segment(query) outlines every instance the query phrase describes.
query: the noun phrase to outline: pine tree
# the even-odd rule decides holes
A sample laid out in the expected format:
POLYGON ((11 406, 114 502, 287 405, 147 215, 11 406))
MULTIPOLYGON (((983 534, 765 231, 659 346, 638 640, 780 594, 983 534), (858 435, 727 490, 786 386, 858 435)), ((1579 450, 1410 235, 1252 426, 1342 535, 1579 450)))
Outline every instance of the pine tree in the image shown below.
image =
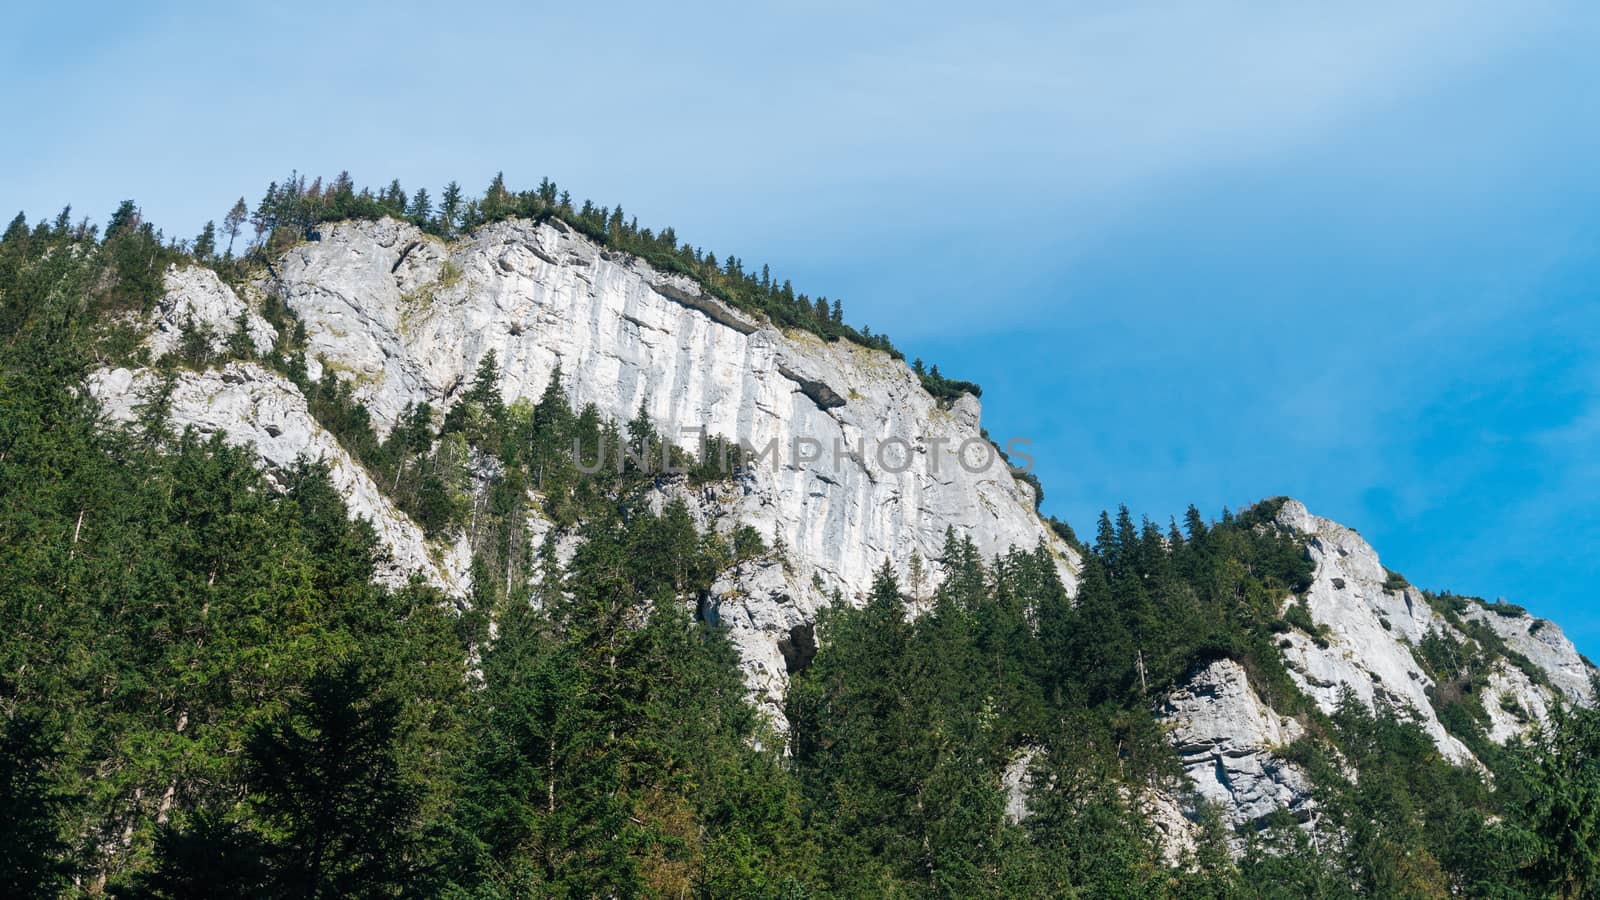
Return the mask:
POLYGON ((488 349, 479 363, 468 391, 464 396, 464 400, 480 405, 492 419, 499 419, 504 413, 504 403, 500 387, 500 374, 497 355, 493 349, 488 349))
POLYGON ((105 231, 106 237, 109 238, 136 230, 141 225, 141 216, 137 206, 133 200, 123 200, 113 213, 107 223, 105 231))
POLYGON ((658 435, 648 412, 648 398, 642 398, 635 416, 627 423, 628 447, 635 465, 647 470, 654 464, 652 458, 659 443, 658 435))
POLYGON ((398 179, 393 179, 388 186, 380 195, 379 201, 387 214, 395 216, 404 216, 408 208, 407 196, 398 179))
POLYGON ((280 201, 279 197, 280 191, 277 182, 271 182, 250 218, 254 231, 256 248, 262 246, 264 235, 270 233, 277 223, 280 201))
POLYGON ((510 196, 505 184, 502 172, 497 172, 486 189, 480 207, 484 216, 491 220, 499 218, 509 213, 510 201, 510 196))
POLYGON ((233 328, 228 337, 226 351, 229 358, 238 359, 250 359, 255 356, 256 348, 250 332, 250 325, 247 311, 241 310, 235 319, 233 328))
POLYGON ((1185 514, 1185 528, 1188 541, 1195 545, 1203 544, 1208 532, 1208 529, 1200 512, 1194 505, 1190 503, 1185 514))
POLYGON ((428 225, 432 221, 433 213, 430 196, 425 188, 419 188, 413 197, 406 211, 406 217, 412 222, 420 227, 428 225))
POLYGON ((163 826, 155 840, 152 870, 136 875, 129 887, 115 894, 133 900, 199 900, 219 896, 251 898, 285 897, 284 885, 276 883, 269 861, 270 848, 258 835, 236 822, 206 810, 192 815, 186 827, 163 826))
MULTIPOLYGON (((1590 707, 1555 705, 1548 724, 1537 731, 1531 743, 1514 755, 1518 787, 1526 792, 1511 832, 1522 838, 1519 843, 1534 848, 1526 864, 1526 874, 1542 893, 1563 898, 1593 897, 1600 888, 1600 711, 1590 707)), ((1591 689, 1600 687, 1598 678, 1591 689)))

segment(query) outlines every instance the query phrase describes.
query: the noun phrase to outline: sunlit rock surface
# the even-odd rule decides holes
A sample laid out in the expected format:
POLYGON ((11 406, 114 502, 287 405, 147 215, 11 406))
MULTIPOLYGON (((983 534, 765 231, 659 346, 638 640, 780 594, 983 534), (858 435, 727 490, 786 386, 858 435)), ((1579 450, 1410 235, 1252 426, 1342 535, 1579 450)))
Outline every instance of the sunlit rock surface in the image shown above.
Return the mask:
POLYGON ((1157 715, 1170 729, 1171 738, 1198 796, 1219 808, 1229 825, 1251 824, 1282 808, 1307 817, 1310 811, 1312 782, 1301 768, 1282 759, 1281 750, 1301 737, 1305 730, 1293 719, 1277 714, 1261 700, 1249 683, 1244 669, 1232 659, 1218 659, 1196 672, 1169 695, 1157 715))
POLYGON ((256 354, 266 354, 274 346, 277 336, 271 325, 230 287, 223 283, 211 269, 195 265, 181 267, 174 265, 167 269, 163 276, 164 292, 150 318, 150 331, 143 344, 149 351, 150 359, 156 360, 179 349, 183 343, 185 328, 194 328, 206 334, 208 348, 212 354, 222 354, 239 324, 239 315, 244 314, 245 333, 256 354))

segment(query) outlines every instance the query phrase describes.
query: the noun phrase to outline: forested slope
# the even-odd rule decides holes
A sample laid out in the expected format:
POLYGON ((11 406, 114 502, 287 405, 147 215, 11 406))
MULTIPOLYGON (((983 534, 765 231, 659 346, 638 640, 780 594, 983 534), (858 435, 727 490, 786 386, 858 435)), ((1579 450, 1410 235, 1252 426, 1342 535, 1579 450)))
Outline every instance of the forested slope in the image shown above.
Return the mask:
POLYGON ((752 679, 718 615, 729 572, 803 569, 792 545, 695 503, 750 483, 745 461, 727 468, 677 448, 646 414, 624 420, 569 401, 583 372, 546 372, 539 395, 506 401, 499 359, 486 353, 443 410, 413 406, 384 427, 331 364, 309 374, 306 327, 291 307, 245 290, 282 248, 242 261, 169 245, 127 205, 98 233, 70 222, 13 223, 0 241, 0 871, 7 895, 246 896, 1443 896, 1592 896, 1600 841, 1600 724, 1559 655, 1520 611, 1419 591, 1364 560, 1345 536, 1280 500, 1160 526, 1118 510, 1075 549, 1070 583, 1049 535, 993 554, 953 526, 914 569, 884 564, 858 599, 816 577, 827 600, 787 649, 780 734, 748 697, 752 679), (185 426, 170 387, 229 362, 283 378, 347 458, 434 547, 465 547, 471 575, 463 592, 388 577, 394 553, 335 485, 328 458, 267 465, 253 447, 185 426), (1246 815, 1196 798, 1194 729, 1172 711, 1206 697, 1231 698, 1293 723, 1290 742, 1231 757, 1295 768, 1312 787, 1296 806, 1246 815), (144 342, 168 295, 169 266, 214 265, 246 300, 231 331, 189 316, 159 357, 144 342), (1330 682, 1322 652, 1369 634, 1356 615, 1392 639, 1427 681, 1422 709, 1393 692, 1330 682), (108 423, 89 391, 90 375, 132 365, 151 384, 124 423, 108 423), (574 439, 633 449, 622 467, 586 473, 567 452, 574 439), (1505 696, 1540 697, 1542 709, 1505 709, 1505 696), (666 455, 682 464, 677 474, 640 462, 666 455))

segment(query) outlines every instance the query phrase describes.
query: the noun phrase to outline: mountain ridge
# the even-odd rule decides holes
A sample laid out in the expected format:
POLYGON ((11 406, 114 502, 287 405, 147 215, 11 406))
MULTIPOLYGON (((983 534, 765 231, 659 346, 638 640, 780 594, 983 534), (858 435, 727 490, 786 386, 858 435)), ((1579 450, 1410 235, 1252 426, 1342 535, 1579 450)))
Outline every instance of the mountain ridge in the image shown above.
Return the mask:
MULTIPOLYGON (((748 439, 751 419, 810 415, 812 424, 794 429, 801 436, 833 426, 862 403, 893 410, 909 393, 927 398, 899 420, 953 418, 968 442, 978 434, 978 400, 967 394, 947 404, 922 390, 908 367, 872 348, 815 354, 837 345, 784 333, 709 298, 688 276, 660 273, 639 258, 603 249, 560 221, 500 219, 450 243, 392 218, 321 223, 316 239, 292 247, 245 292, 279 297, 304 327, 308 377, 321 379, 324 362, 357 385, 354 395, 372 410, 375 429, 385 435, 408 408, 424 401, 445 408, 465 390, 471 371, 490 349, 501 363, 499 389, 508 402, 539 395, 556 366, 575 375, 568 388, 574 407, 593 402, 616 421, 642 408, 665 433, 690 422, 748 439), (662 399, 690 387, 695 369, 767 371, 769 381, 755 386, 725 379, 691 403, 662 399), (771 383, 789 384, 795 399, 781 411, 771 383), (839 405, 820 402, 804 387, 820 384, 839 405), (586 322, 587 335, 560 329, 567 317, 586 322), (677 353, 676 361, 652 369, 657 352, 677 353), (588 381, 589 371, 608 368, 611 376, 588 381), (729 341, 742 341, 737 351, 722 357, 729 341), (537 337, 555 326, 557 337, 537 337)), ((844 543, 826 531, 808 542, 804 524, 815 512, 806 483, 826 493, 840 487, 827 472, 794 478, 790 463, 781 477, 751 488, 734 508, 690 496, 698 523, 754 522, 790 547, 803 571, 769 566, 721 581, 709 611, 734 630, 749 682, 779 725, 788 664, 778 645, 813 623, 832 586, 860 599, 879 560, 887 557, 907 579, 915 556, 929 584, 939 579, 938 546, 947 527, 970 533, 993 554, 1040 539, 1051 544, 1069 592, 1076 582, 1077 554, 1028 510, 1000 537, 974 510, 909 507, 898 516, 934 520, 916 539, 859 554, 840 583, 838 568, 816 563, 844 543), (769 510, 787 501, 793 510, 774 519, 769 510)), ((1305 599, 1312 623, 1333 630, 1333 643, 1294 628, 1283 639, 1292 677, 1328 713, 1348 686, 1371 708, 1381 697, 1410 704, 1446 758, 1465 763, 1474 755, 1442 726, 1425 691, 1432 683, 1409 649, 1437 624, 1451 628, 1408 586, 1395 592, 1373 549, 1352 530, 1312 515, 1299 501, 1281 500, 1276 521, 1308 537, 1318 574, 1305 599)), ((246 303, 208 301, 221 286, 187 269, 168 272, 168 298, 156 333, 174 331, 177 311, 206 317, 213 334, 229 327, 246 303)), ((1569 700, 1587 697, 1586 665, 1557 628, 1545 634, 1558 644, 1541 660, 1569 700)), ((459 542, 428 557, 429 578, 459 597, 469 592, 468 549, 459 542)), ((1552 698, 1520 668, 1495 673, 1501 691, 1539 718, 1552 698)), ((842 501, 856 511, 878 507, 872 468, 857 457, 858 496, 842 501)), ((95 393, 115 404, 133 388, 127 376, 99 376, 95 393)), ((1501 741, 1522 731, 1495 705, 1491 730, 1501 741)), ((368 500, 351 504, 385 521, 404 522, 404 515, 368 500)), ((240 410, 233 430, 211 421, 208 428, 251 433, 253 412, 240 410)), ((400 558, 419 561, 416 538, 397 538, 400 558)), ((922 471, 926 490, 945 486, 922 471)), ((119 416, 128 419, 132 404, 123 399, 119 416)), ((964 468, 949 460, 945 477, 964 468)), ((380 531, 411 534, 401 524, 380 531)), ((279 450, 273 464, 289 462, 279 450)))
POLYGON ((740 870, 848 891, 859 865, 928 893, 1068 884, 1169 895, 1191 879, 1257 878, 1282 868, 1386 896, 1395 877, 1454 891, 1540 872, 1534 835, 1571 831, 1537 805, 1585 745, 1595 672, 1557 626, 1513 606, 1417 589, 1388 568, 1360 535, 1281 496, 1208 520, 1191 506, 1180 529, 1103 513, 1091 543, 1037 512, 1038 495, 983 430, 976 392, 946 392, 890 351, 775 323, 555 220, 504 216, 444 240, 394 218, 328 220, 221 276, 125 219, 101 243, 63 227, 11 228, 0 242, 0 312, 22 335, 2 342, 0 460, 16 510, 5 515, 13 632, 4 644, 21 710, 64 710, 72 763, 46 767, 96 800, 67 837, 80 866, 116 887, 182 866, 170 841, 253 840, 283 856, 270 794, 251 787, 267 750, 337 704, 406 711, 422 729, 378 738, 428 790, 409 821, 448 825, 466 843, 423 836, 397 820, 379 831, 427 853, 443 884, 513 886, 502 867, 530 865, 522 845, 496 845, 507 814, 544 840, 614 860, 598 867, 554 864, 525 877, 578 890, 679 892, 696 878, 737 885, 740 870), (610 837, 575 837, 567 822, 613 800, 616 826, 675 856, 635 855, 610 837), (729 868, 693 834, 764 835, 729 868), (560 785, 596 764, 616 774, 615 789, 588 796, 560 785), (1016 874, 1007 865, 1060 866, 1068 875, 1016 874), (110 693, 122 715, 82 715, 110 693), (243 830, 210 833, 213 814, 230 816, 243 830), (75 622, 58 661, 60 616, 75 622))

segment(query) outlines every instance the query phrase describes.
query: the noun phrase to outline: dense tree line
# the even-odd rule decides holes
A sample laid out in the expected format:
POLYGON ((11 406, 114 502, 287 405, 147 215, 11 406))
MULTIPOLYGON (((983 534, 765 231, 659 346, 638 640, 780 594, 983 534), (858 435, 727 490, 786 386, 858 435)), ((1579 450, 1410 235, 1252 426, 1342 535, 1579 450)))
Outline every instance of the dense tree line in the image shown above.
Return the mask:
MULTIPOLYGON (((1196 509, 1164 528, 1123 511, 1100 518, 1071 598, 1045 545, 986 559, 959 533, 904 581, 886 566, 859 608, 838 598, 816 623, 817 651, 791 679, 788 736, 775 735, 746 701, 735 655, 718 628, 691 615, 717 574, 739 559, 774 552, 753 531, 707 532, 661 491, 728 477, 716 441, 695 456, 668 448, 643 414, 619 424, 568 404, 559 372, 537 403, 504 404, 492 357, 447 414, 414 408, 380 441, 365 410, 334 375, 308 380, 287 310, 273 310, 286 344, 270 363, 297 378, 319 417, 431 533, 471 538, 474 594, 460 606, 420 583, 389 589, 371 581, 381 550, 314 464, 263 474, 249 452, 172 428, 158 392, 128 431, 105 429, 81 385, 86 372, 128 349, 123 314, 151 308, 165 264, 184 257, 126 205, 101 234, 66 214, 30 229, 19 217, 0 239, 0 750, 0 888, 9 896, 767 896, 1590 897, 1600 883, 1600 716, 1590 709, 1557 710, 1548 727, 1485 758, 1494 779, 1448 764, 1403 709, 1372 712, 1352 699, 1325 716, 1295 689, 1277 650, 1284 631, 1317 629, 1293 598, 1310 580, 1301 538, 1276 527, 1271 502, 1209 522, 1196 509), (1311 830, 1288 818, 1234 835, 1204 809, 1198 850, 1168 861, 1145 815, 1152 792, 1183 793, 1177 761, 1151 709, 1198 666, 1222 656, 1238 660, 1271 706, 1301 718, 1310 734, 1286 751, 1317 778, 1319 819, 1311 830), (571 458, 571 441, 614 444, 620 464, 589 470, 571 458), (570 560, 529 536, 535 509, 572 548, 570 560), (1003 772, 1027 768, 1031 793, 1009 815, 1003 772)), ((1470 645, 1431 640, 1417 650, 1443 692, 1468 699, 1494 646, 1464 622, 1470 645)))

